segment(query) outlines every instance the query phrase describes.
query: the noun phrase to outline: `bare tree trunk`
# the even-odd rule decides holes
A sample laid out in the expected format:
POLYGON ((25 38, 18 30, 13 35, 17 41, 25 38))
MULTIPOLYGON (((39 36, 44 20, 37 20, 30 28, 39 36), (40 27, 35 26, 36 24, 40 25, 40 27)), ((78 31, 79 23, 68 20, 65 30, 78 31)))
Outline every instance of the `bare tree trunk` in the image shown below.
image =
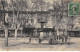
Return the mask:
POLYGON ((57 35, 59 35, 59 30, 57 28, 57 35))
MULTIPOLYGON (((18 26, 17 19, 16 20, 15 24, 16 23, 15 27, 16 25, 15 32, 15 39, 17 39, 18 31, 17 33, 18 29, 18 26)), ((17 17, 18 19, 19 15, 19 10, 17 13, 17 17)))
POLYGON ((59 40, 59 28, 57 28, 57 40, 59 40))
POLYGON ((22 33, 23 29, 21 29, 21 37, 23 37, 23 31, 22 33))
POLYGON ((17 34, 18 29, 15 29, 15 39, 17 39, 17 38, 18 32, 17 34))
POLYGON ((6 26, 5 31, 5 45, 8 46, 8 30, 6 26))

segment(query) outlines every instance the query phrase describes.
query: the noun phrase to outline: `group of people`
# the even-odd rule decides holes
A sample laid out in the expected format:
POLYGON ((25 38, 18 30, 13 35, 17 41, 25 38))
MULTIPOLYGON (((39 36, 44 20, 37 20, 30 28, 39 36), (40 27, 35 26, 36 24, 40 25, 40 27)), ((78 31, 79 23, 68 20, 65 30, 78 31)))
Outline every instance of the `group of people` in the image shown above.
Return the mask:
POLYGON ((59 41, 61 41, 61 43, 67 44, 69 39, 69 36, 66 30, 57 30, 60 32, 55 31, 51 32, 53 31, 45 32, 37 32, 37 30, 34 34, 35 36, 34 35, 33 37, 33 33, 28 34, 31 35, 29 39, 29 43, 30 43, 32 38, 36 36, 38 37, 36 38, 40 38, 37 40, 39 40, 39 44, 40 43, 45 40, 48 40, 49 42, 49 44, 55 44, 59 41), (36 34, 36 35, 35 35, 35 34, 36 34))
MULTIPOLYGON (((52 32, 50 32, 46 34, 48 36, 45 36, 48 41, 49 39, 49 44, 55 44, 59 42, 57 41, 61 41, 62 45, 63 43, 66 44, 70 41, 68 41, 70 37, 69 36, 67 33, 67 31, 63 30, 64 31, 59 31, 59 33, 58 35, 56 31, 52 32)), ((39 37, 39 44, 41 42, 41 37, 40 39, 39 37)), ((45 40, 45 38, 42 39, 43 40, 45 40)), ((44 37, 44 36, 43 35, 43 37, 44 37)))
POLYGON ((67 31, 66 30, 62 30, 60 31, 57 33, 58 32, 54 32, 51 39, 50 38, 50 43, 53 44, 55 44, 56 41, 62 41, 60 42, 66 44, 70 42, 68 41, 70 37, 69 36, 67 31))

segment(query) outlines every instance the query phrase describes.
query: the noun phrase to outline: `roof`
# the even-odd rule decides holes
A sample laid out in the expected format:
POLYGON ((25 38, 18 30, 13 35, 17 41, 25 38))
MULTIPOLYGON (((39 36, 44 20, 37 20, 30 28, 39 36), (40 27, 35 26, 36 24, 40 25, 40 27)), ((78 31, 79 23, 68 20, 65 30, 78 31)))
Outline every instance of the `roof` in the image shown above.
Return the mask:
MULTIPOLYGON (((36 14, 36 13, 40 14, 44 13, 48 14, 50 12, 48 11, 19 11, 19 12, 19 13, 28 14, 36 14)), ((4 12, 7 13, 14 13, 12 12, 17 13, 18 11, 13 11, 11 10, 8 11, 4 10, 6 11, 0 10, 3 14, 4 12)))
POLYGON ((35 28, 35 26, 33 25, 29 25, 31 24, 27 25, 27 28, 35 28))

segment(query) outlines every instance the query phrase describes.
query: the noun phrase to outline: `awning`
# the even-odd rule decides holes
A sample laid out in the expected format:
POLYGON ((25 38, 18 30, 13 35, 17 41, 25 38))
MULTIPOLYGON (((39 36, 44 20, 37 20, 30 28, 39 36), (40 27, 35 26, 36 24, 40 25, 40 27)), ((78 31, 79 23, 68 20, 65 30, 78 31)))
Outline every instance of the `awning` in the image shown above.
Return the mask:
POLYGON ((48 32, 52 31, 52 32, 56 30, 52 28, 37 28, 38 31, 43 32, 48 32))

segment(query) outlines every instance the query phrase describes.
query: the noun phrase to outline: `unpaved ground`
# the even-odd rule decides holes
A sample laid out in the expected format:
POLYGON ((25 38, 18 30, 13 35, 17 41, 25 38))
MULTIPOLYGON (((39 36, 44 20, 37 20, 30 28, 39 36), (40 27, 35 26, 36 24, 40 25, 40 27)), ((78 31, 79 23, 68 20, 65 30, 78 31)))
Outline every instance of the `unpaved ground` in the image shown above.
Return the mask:
POLYGON ((70 45, 66 44, 62 44, 58 43, 60 44, 50 45, 49 46, 48 41, 44 41, 40 44, 39 45, 38 40, 31 40, 33 41, 29 44, 26 44, 29 42, 29 38, 16 38, 18 39, 12 38, 7 39, 9 40, 8 43, 9 46, 7 48, 5 45, 5 40, 4 42, 5 39, 4 38, 0 38, 0 50, 3 51, 5 50, 10 51, 28 51, 26 50, 30 51, 34 51, 32 50, 37 51, 50 51, 48 50, 53 51, 51 50, 56 51, 80 51, 80 37, 77 38, 73 37, 72 37, 70 41, 71 41, 71 44, 70 45))

